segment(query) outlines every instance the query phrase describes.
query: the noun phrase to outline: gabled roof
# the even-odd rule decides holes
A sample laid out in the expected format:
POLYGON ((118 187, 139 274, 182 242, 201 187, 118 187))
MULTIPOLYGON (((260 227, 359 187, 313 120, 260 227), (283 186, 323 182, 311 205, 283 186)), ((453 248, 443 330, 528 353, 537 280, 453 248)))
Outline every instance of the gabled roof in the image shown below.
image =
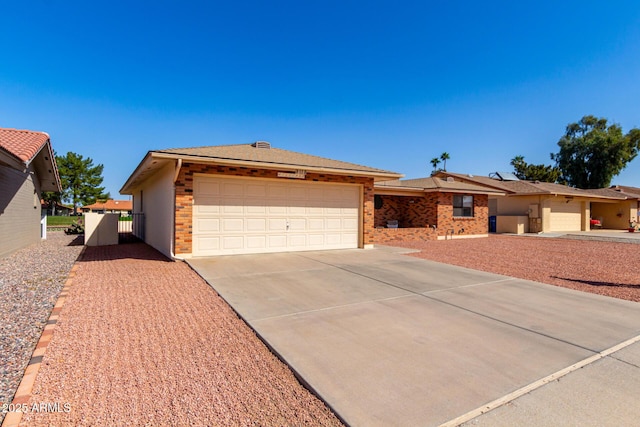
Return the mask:
POLYGON ((0 128, 0 162, 18 170, 27 169, 32 163, 37 174, 43 191, 52 191, 61 192, 61 187, 60 180, 53 150, 51 146, 50 138, 47 133, 7 128, 0 128))
POLYGON ((452 178, 447 179, 443 179, 436 177, 428 177, 424 178, 401 180, 397 180, 378 182, 375 185, 375 189, 380 191, 393 189, 394 190, 404 191, 417 190, 427 192, 452 192, 474 194, 483 194, 504 195, 504 192, 499 190, 466 182, 452 178))
POLYGON ((376 180, 384 180, 400 178, 402 174, 361 165, 297 152, 274 148, 267 142, 260 141, 252 144, 246 144, 167 149, 149 151, 143 160, 120 190, 121 194, 127 194, 134 187, 164 165, 169 161, 180 160, 184 162, 193 163, 215 164, 229 166, 257 168, 292 172, 298 170, 321 173, 372 177, 376 180))
POLYGON ((552 195, 563 196, 625 200, 624 196, 610 192, 600 192, 596 190, 587 190, 570 187, 566 185, 545 182, 521 180, 515 181, 506 181, 500 180, 486 176, 479 176, 447 172, 439 172, 437 176, 450 176, 468 182, 501 190, 507 193, 508 196, 537 195, 552 195))
POLYGON ((104 202, 97 202, 90 205, 82 206, 82 209, 99 210, 110 210, 131 211, 133 208, 132 201, 128 200, 116 200, 110 199, 104 202))

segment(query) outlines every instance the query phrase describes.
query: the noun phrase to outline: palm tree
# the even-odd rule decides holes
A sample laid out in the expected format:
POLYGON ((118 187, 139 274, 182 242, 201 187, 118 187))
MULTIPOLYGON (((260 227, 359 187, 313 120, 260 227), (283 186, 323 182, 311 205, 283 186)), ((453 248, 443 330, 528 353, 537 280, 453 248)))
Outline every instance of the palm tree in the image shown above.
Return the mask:
POLYGON ((433 158, 430 162, 432 165, 434 169, 432 174, 434 174, 437 172, 437 168, 440 162, 440 159, 438 158, 433 158))
POLYGON ((445 152, 443 152, 440 157, 440 161, 441 159, 443 162, 443 171, 447 172, 446 171, 446 161, 450 159, 450 157, 449 153, 445 152))

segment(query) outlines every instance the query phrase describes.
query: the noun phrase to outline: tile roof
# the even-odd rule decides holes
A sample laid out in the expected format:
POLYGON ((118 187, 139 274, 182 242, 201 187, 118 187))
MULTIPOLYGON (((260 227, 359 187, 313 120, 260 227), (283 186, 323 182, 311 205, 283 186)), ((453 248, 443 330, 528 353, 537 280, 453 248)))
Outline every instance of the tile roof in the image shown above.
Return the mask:
POLYGON ((0 128, 0 147, 18 159, 25 164, 29 163, 49 140, 49 135, 43 132, 37 132, 26 130, 20 130, 8 128, 0 128))
POLYGON ((132 201, 128 200, 116 200, 110 199, 105 202, 98 202, 91 205, 87 205, 82 207, 82 209, 101 210, 122 210, 131 211, 133 208, 132 201))
POLYGON ((501 194, 505 193, 502 191, 454 179, 450 180, 436 177, 428 177, 415 179, 385 181, 376 183, 375 186, 379 188, 392 187, 397 188, 416 189, 428 191, 464 191, 488 194, 501 194))
POLYGON ((288 166, 297 166, 303 169, 309 167, 338 170, 388 174, 402 176, 398 173, 352 163, 340 161, 312 155, 275 148, 257 148, 252 144, 239 144, 235 145, 209 146, 188 148, 179 148, 163 150, 155 150, 151 153, 162 153, 175 155, 183 157, 191 157, 195 159, 228 160, 244 162, 251 162, 288 166))

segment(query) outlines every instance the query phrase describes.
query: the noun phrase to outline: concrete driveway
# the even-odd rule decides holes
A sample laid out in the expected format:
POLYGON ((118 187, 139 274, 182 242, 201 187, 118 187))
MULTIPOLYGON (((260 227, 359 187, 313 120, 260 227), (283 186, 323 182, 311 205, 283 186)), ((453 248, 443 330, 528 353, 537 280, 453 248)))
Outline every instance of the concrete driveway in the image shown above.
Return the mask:
POLYGON ((423 260, 403 255, 393 248, 198 258, 188 261, 256 331, 349 425, 455 425, 468 421, 472 425, 545 425, 569 424, 582 425, 620 425, 640 418, 640 407, 635 400, 640 389, 640 304, 423 260), (481 413, 498 408, 478 418, 481 413))

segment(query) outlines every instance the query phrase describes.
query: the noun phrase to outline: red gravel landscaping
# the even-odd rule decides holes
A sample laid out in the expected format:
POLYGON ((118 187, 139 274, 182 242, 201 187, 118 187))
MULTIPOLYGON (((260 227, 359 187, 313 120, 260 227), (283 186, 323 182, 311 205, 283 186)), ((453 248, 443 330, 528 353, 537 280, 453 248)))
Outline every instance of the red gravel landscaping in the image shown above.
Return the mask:
POLYGON ((80 260, 51 341, 47 349, 27 407, 38 405, 58 405, 59 412, 27 412, 22 419, 23 425, 161 426, 168 425, 212 426, 217 425, 290 425, 337 426, 342 424, 324 404, 300 384, 287 366, 275 357, 254 333, 204 281, 183 262, 171 262, 144 244, 129 244, 117 246, 88 247, 80 260))
POLYGON ((640 244, 627 243, 520 236, 491 235, 487 238, 421 242, 399 242, 392 245, 421 250, 412 256, 465 267, 554 285, 634 301, 640 301, 640 244))

